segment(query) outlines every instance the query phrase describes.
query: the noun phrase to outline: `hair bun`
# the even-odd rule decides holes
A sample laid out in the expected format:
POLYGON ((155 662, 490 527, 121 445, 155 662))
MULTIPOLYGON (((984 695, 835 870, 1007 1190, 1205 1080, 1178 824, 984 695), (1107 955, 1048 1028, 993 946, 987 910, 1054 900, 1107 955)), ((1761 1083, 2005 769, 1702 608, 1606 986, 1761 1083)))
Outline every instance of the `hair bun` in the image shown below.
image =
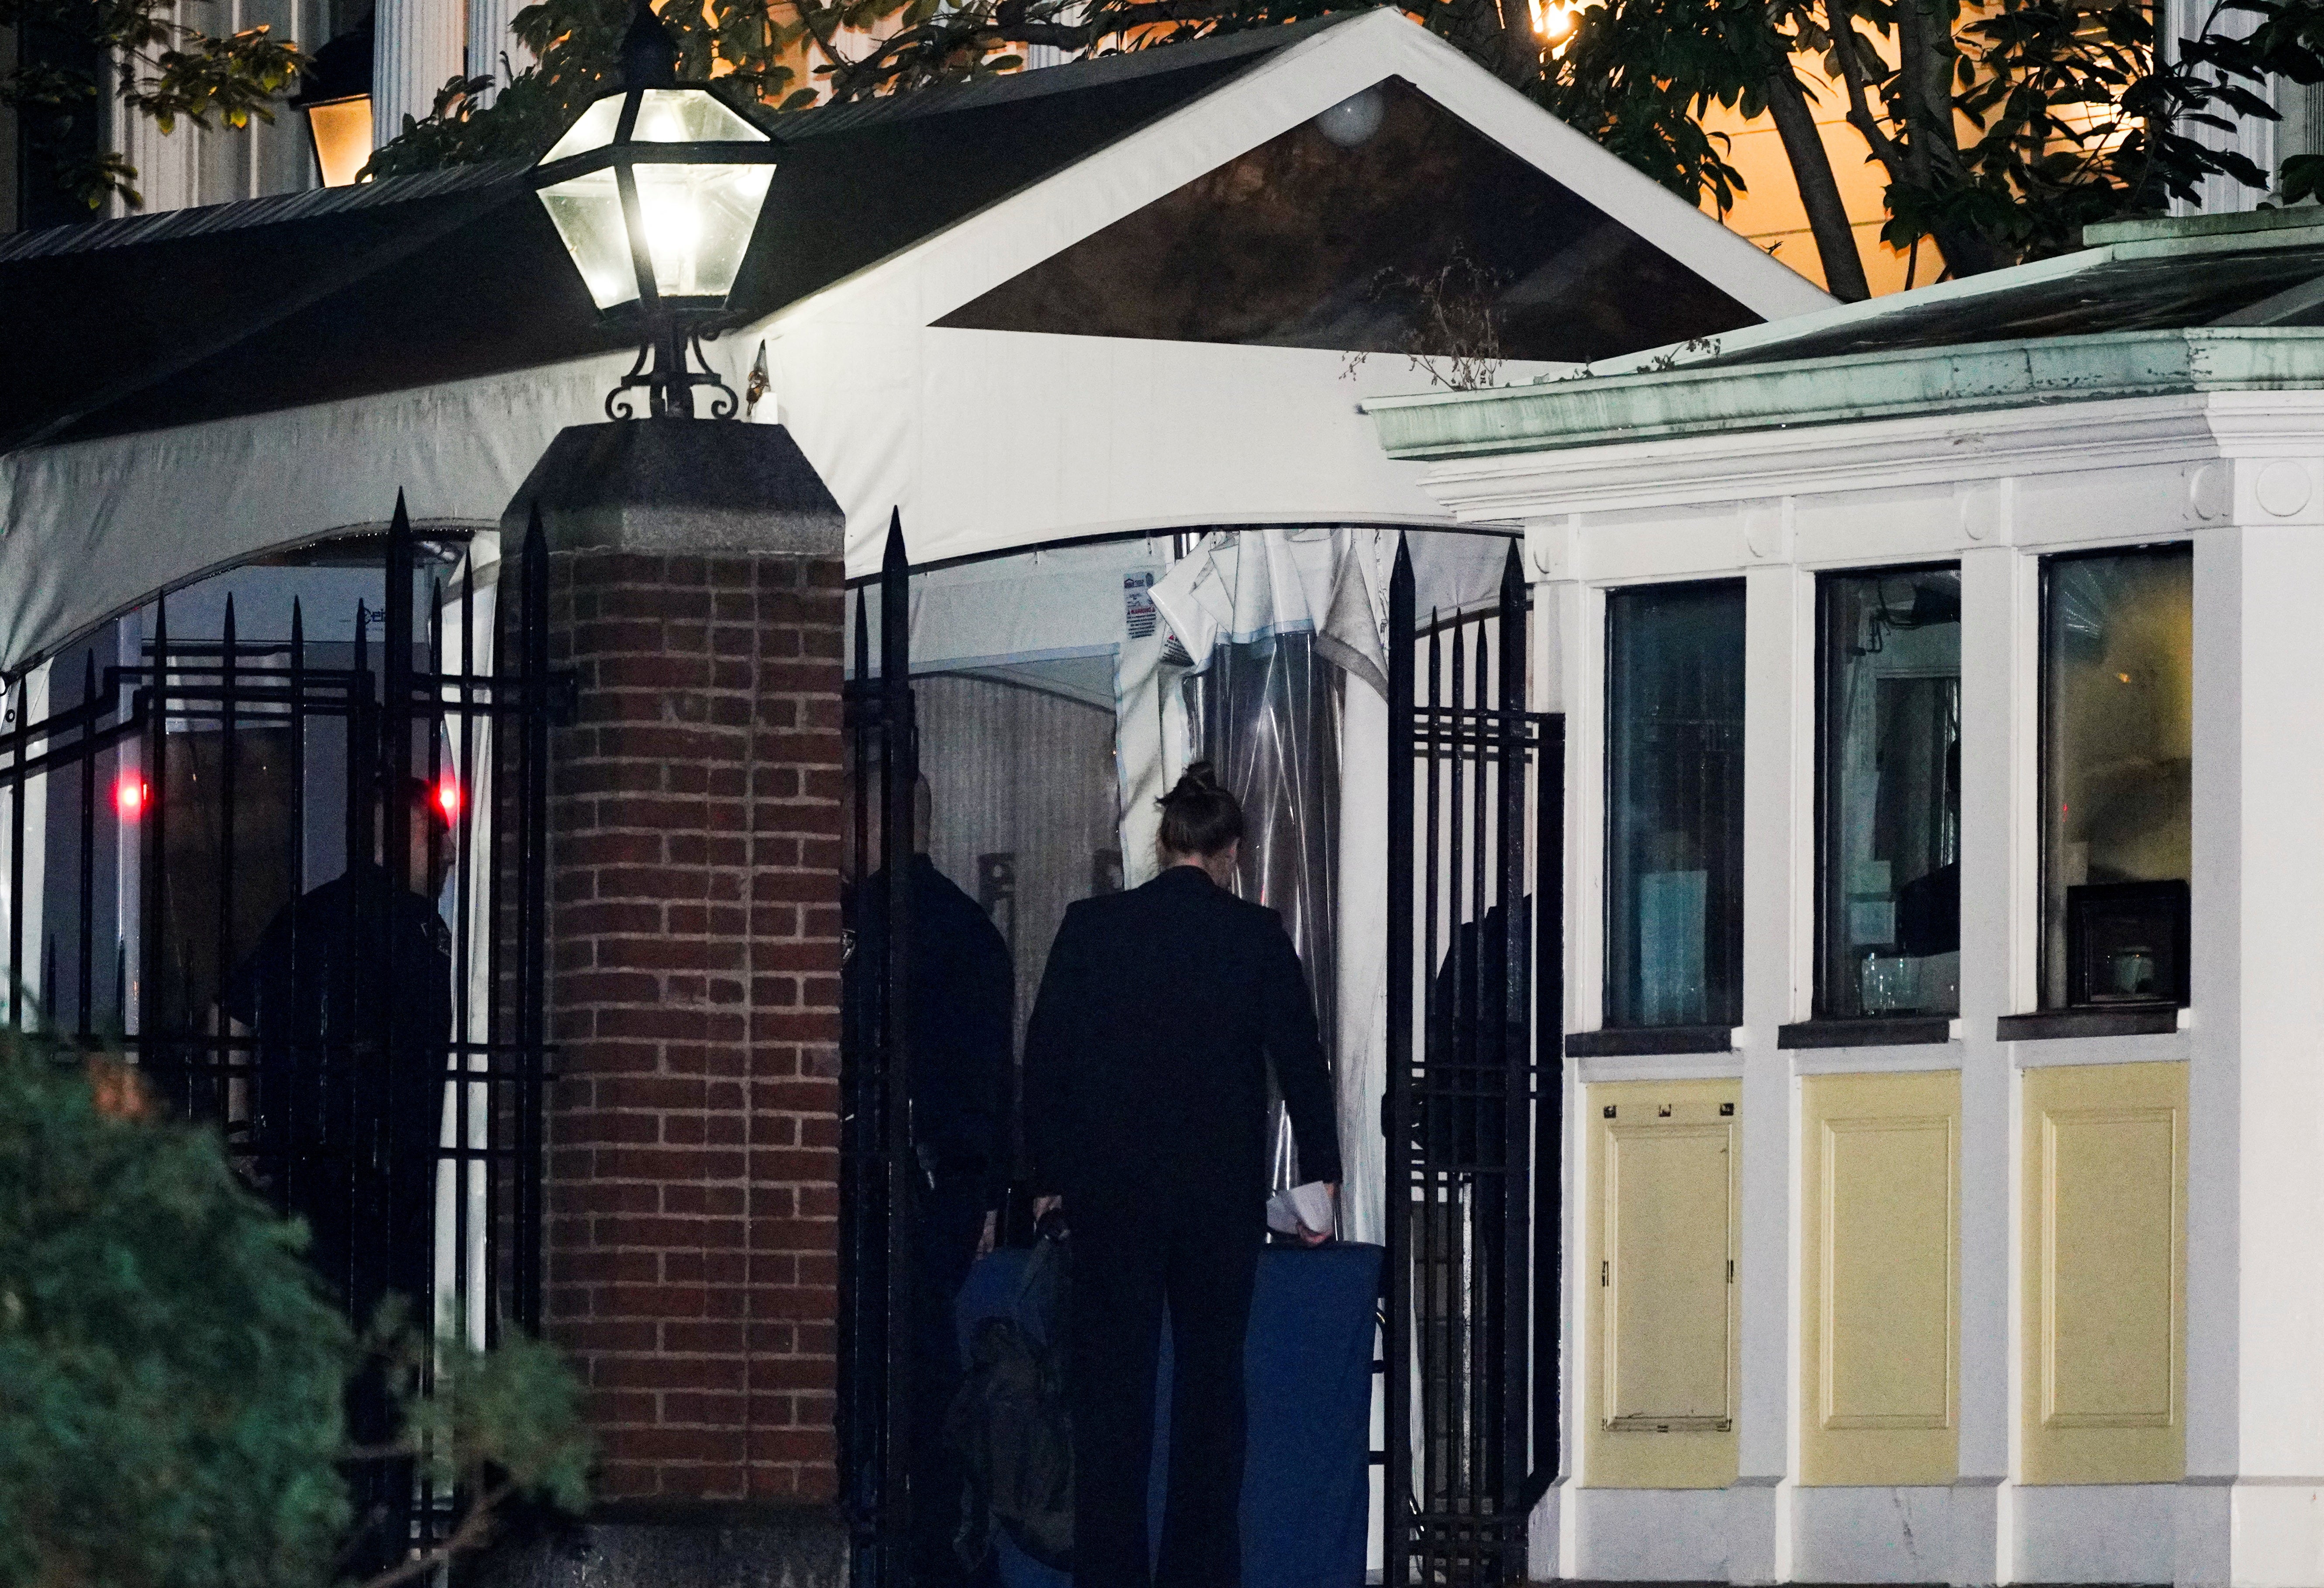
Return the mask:
POLYGON ((1167 853, 1205 856, 1217 853, 1244 835, 1244 820, 1240 803, 1217 780, 1212 762, 1201 759, 1187 766, 1176 784, 1157 802, 1163 813, 1157 839, 1167 853))
POLYGON ((1175 795, 1181 791, 1216 790, 1222 788, 1216 777, 1213 764, 1206 759, 1192 762, 1184 771, 1178 782, 1170 792, 1175 795))

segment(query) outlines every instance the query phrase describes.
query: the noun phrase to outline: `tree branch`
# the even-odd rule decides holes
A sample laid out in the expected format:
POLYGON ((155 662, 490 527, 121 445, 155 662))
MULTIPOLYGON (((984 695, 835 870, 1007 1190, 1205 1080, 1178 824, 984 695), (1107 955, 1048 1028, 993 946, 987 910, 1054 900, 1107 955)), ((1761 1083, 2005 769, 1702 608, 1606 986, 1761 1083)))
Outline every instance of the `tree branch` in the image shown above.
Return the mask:
POLYGON ((458 1555, 482 1546, 490 1538, 495 1521, 493 1508, 514 1493, 515 1484, 505 1481, 481 1494, 469 1509, 452 1535, 434 1548, 416 1555, 367 1580, 360 1588, 389 1588, 432 1572, 458 1555))
POLYGON ((1887 135, 1868 103, 1869 88, 1858 51, 1861 42, 1841 0, 1827 0, 1828 30, 1831 35, 1832 52, 1839 61, 1849 105, 1845 118, 1864 138, 1875 159, 1881 163, 1892 185, 1907 180, 1903 152, 1887 135))
POLYGON ((1862 301, 1871 294, 1831 162, 1801 84, 1786 63, 1774 70, 1765 93, 1805 209, 1828 290, 1845 301, 1862 301))
POLYGON ((1939 171, 1938 147, 1940 137, 1950 151, 1950 94, 1941 95, 1945 125, 1941 133, 1932 98, 1930 75, 1932 60, 1942 60, 1929 35, 1934 19, 1930 14, 1932 0, 1898 0, 1895 14, 1900 66, 1894 80, 1897 91, 1891 104, 1900 111, 1904 137, 1904 152, 1911 181, 1925 190, 1932 188, 1939 171))

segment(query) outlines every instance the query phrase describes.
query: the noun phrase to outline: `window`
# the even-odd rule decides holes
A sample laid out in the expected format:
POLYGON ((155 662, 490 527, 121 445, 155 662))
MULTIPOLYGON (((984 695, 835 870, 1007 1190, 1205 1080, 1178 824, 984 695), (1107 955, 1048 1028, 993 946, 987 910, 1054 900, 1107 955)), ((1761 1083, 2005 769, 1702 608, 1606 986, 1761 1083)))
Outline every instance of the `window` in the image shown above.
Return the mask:
POLYGON ((2045 559, 2041 649, 2043 868, 2042 1006, 2046 1009, 2186 1002, 2188 893, 2190 825, 2192 564, 2190 548, 2183 545, 2045 559))
POLYGON ((1820 585, 1818 805, 1820 847, 1816 1014, 1822 1018, 1953 1015, 1959 1009, 1959 907, 1960 582, 1957 567, 1826 575, 1820 585))
POLYGON ((1741 1020, 1744 588, 1739 581, 1646 586, 1609 596, 1607 949, 1604 1023, 1609 1027, 1733 1026, 1741 1020))

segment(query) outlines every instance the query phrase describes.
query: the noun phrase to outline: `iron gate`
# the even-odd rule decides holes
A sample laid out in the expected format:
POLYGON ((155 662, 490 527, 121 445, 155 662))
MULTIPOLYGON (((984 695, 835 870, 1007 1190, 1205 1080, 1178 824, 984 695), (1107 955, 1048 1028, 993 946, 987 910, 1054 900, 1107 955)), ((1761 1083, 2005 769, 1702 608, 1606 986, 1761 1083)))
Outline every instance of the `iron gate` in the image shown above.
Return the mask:
POLYGON ((899 517, 892 520, 880 580, 879 669, 874 676, 866 596, 857 588, 853 676, 846 684, 844 705, 851 824, 846 974, 843 976, 839 1408, 841 1487, 851 1534, 851 1582, 862 1588, 904 1588, 909 1580, 911 1356, 914 1161, 908 1103, 911 1044, 908 981, 913 931, 909 866, 893 862, 910 854, 918 750, 909 653, 909 568, 899 517), (874 799, 880 819, 876 854, 870 838, 874 799), (884 889, 876 904, 867 892, 876 882, 884 889))
MULTIPOLYGON (((119 1050, 169 1113, 219 1127, 245 1183, 309 1225, 311 1256, 359 1329, 386 1295, 403 1295, 422 1318, 488 1346, 506 1325, 534 1328, 540 1313, 548 725, 567 678, 549 669, 546 559, 536 514, 512 604, 453 540, 415 537, 400 494, 389 531, 231 571, 153 599, 12 683, 10 731, 0 734, 0 789, 9 799, 5 941, 9 1027, 49 1040, 65 1056, 119 1050)), ((385 1557, 441 1539, 454 1499, 368 1468, 357 1486, 385 1557)))
POLYGON ((1536 1062, 1534 1011, 1555 1031, 1562 1019, 1563 717, 1526 711, 1526 586, 1512 544, 1495 613, 1419 627, 1410 556, 1400 547, 1390 586, 1388 1037, 1386 1338, 1385 1582, 1397 1586, 1524 1582, 1527 1514, 1558 1469, 1557 1318, 1562 1166, 1560 1069, 1536 1062))

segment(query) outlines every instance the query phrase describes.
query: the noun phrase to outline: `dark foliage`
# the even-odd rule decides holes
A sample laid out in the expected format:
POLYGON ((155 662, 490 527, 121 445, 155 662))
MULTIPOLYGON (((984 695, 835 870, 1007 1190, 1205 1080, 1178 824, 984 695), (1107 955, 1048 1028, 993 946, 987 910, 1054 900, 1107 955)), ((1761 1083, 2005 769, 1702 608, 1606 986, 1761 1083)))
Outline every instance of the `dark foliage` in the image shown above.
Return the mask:
POLYGON ((133 1069, 106 1058, 67 1067, 40 1042, 0 1031, 0 1588, 88 1583, 114 1588, 319 1588, 332 1581, 350 1519, 343 1461, 415 1458, 444 1485, 460 1484, 466 1505, 446 1547, 394 1566, 367 1588, 415 1579, 490 1537, 502 1507, 521 1495, 569 1510, 582 1506, 591 1446, 580 1423, 578 1383, 549 1346, 517 1337, 487 1353, 403 1326, 392 1312, 357 1343, 303 1260, 303 1229, 276 1216, 240 1184, 217 1131, 157 1120, 133 1069), (401 1439, 389 1450, 352 1453, 344 1447, 343 1394, 367 1353, 384 1357, 401 1410, 401 1439))

